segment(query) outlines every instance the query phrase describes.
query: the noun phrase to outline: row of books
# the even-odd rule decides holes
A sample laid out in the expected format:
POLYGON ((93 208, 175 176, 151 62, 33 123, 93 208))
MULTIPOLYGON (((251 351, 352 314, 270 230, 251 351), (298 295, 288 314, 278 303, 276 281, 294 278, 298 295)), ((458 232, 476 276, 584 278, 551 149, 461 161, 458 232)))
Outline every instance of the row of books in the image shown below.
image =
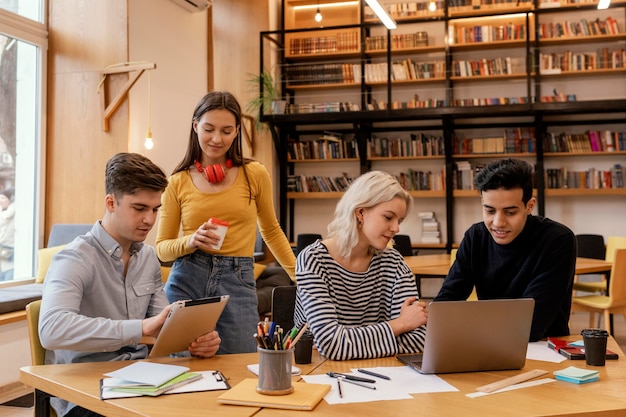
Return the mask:
POLYGON ((295 38, 291 38, 289 42, 289 55, 295 55, 320 54, 325 53, 340 53, 359 52, 360 48, 358 31, 352 31, 348 32, 341 32, 331 35, 295 38))
MULTIPOLYGON (((405 49, 428 46, 428 33, 424 31, 419 31, 421 32, 402 34, 393 34, 391 38, 391 50, 405 49)), ((384 34, 379 36, 370 36, 366 38, 365 47, 366 52, 367 51, 387 50, 387 41, 388 37, 384 34)))
POLYGON ((455 134, 453 137, 453 153, 461 155, 476 154, 520 153, 535 153, 535 139, 534 128, 530 127, 519 127, 517 128, 505 128, 502 136, 482 138, 466 138, 455 134))
POLYGON ((361 64, 333 63, 328 63, 324 64, 291 65, 286 68, 286 80, 289 85, 311 85, 334 84, 352 84, 361 82, 361 77, 360 73, 361 69, 361 64))
POLYGON ((540 0, 539 7, 542 8, 549 8, 573 6, 577 5, 592 4, 596 4, 599 2, 596 0, 540 0))
POLYGON ((395 100, 390 103, 372 98, 371 102, 367 104, 367 110, 375 110, 398 109, 432 108, 437 108, 446 107, 446 100, 430 99, 420 100, 417 93, 412 100, 403 102, 395 100))
POLYGON ((591 168, 585 171, 572 171, 564 167, 560 168, 546 168, 545 184, 547 188, 552 189, 566 188, 571 189, 599 189, 624 188, 626 183, 626 171, 621 164, 616 164, 608 170, 600 170, 591 168))
POLYGON ((287 192, 341 192, 345 191, 353 179, 346 174, 348 173, 343 173, 343 175, 338 177, 311 176, 299 175, 289 175, 287 178, 287 192))
POLYGON ((573 22, 567 21, 559 22, 541 23, 539 26, 539 35, 540 39, 548 39, 563 38, 591 36, 610 35, 615 35, 621 33, 619 29, 618 22, 610 16, 603 20, 597 18, 594 20, 582 19, 578 22, 573 22))
POLYGON ((352 140, 330 139, 322 135, 319 139, 311 140, 303 140, 296 142, 292 142, 288 143, 289 158, 292 160, 328 159, 359 158, 359 153, 356 141, 352 140))
POLYGON ((421 221, 421 243, 441 243, 441 237, 439 228, 439 224, 437 220, 434 212, 430 211, 431 212, 419 212, 418 215, 421 221))
POLYGON ((467 61, 466 60, 452 61, 452 74, 455 76, 479 76, 502 75, 509 75, 513 74, 512 57, 500 57, 493 59, 486 59, 467 61))
MULTIPOLYGON (((422 1, 408 2, 388 3, 383 5, 388 14, 394 19, 399 18, 417 17, 433 13, 429 10, 429 6, 432 0, 420 0, 422 1)), ((366 6, 364 12, 365 20, 370 20, 377 19, 377 16, 369 6, 366 6)), ((445 6, 444 0, 435 0, 436 10, 443 10, 445 6)))
POLYGON ((560 132, 562 133, 546 132, 543 143, 545 152, 569 152, 573 153, 596 152, 603 152, 626 151, 626 131, 622 132, 609 130, 599 131, 590 130, 580 133, 572 133, 560 132))
POLYGON ((367 147, 367 154, 368 158, 377 157, 404 157, 427 156, 444 156, 444 141, 442 135, 419 133, 417 134, 410 134, 410 138, 397 138, 389 139, 385 137, 380 138, 376 136, 368 140, 367 147))
POLYGON ((525 104, 529 102, 527 97, 520 96, 518 97, 492 97, 474 98, 454 99, 450 102, 451 106, 460 107, 489 106, 505 105, 520 104, 525 104))
POLYGON ((422 171, 410 169, 395 176, 398 181, 403 188, 408 191, 443 191, 445 188, 445 175, 443 167, 439 172, 426 171, 422 171))
POLYGON ((520 4, 532 4, 532 0, 448 0, 448 7, 453 8, 462 8, 479 9, 488 8, 496 6, 513 7, 519 7, 520 4))
POLYGON ((297 114, 318 113, 337 112, 360 111, 360 105, 353 102, 325 102, 321 103, 313 103, 287 104, 285 114, 297 114))
POLYGON ((485 43, 491 42, 517 40, 521 41, 526 39, 526 28, 525 24, 518 24, 511 22, 505 25, 479 25, 467 27, 463 26, 456 27, 453 25, 449 25, 449 39, 453 39, 455 44, 462 44, 485 43))
POLYGON ((458 161, 454 163, 452 179, 453 189, 458 190, 473 190, 474 188, 473 181, 475 173, 476 173, 485 166, 483 164, 477 165, 474 169, 469 161, 458 161))
MULTIPOLYGON (((444 80, 445 76, 445 61, 423 62, 414 62, 409 58, 402 61, 392 63, 392 72, 391 77, 392 81, 399 81, 437 78, 444 80)), ((369 83, 378 82, 387 82, 388 78, 388 67, 387 62, 383 63, 365 64, 365 82, 369 83)))
POLYGON ((539 102, 543 103, 562 102, 573 102, 577 101, 577 98, 575 94, 567 94, 556 92, 552 95, 540 96, 539 101, 539 102))
POLYGON ((540 54, 539 66, 541 74, 554 73, 554 70, 563 71, 581 71, 601 69, 610 69, 625 68, 626 56, 626 52, 623 48, 613 51, 609 51, 607 47, 594 52, 574 53, 570 51, 560 53, 540 54))

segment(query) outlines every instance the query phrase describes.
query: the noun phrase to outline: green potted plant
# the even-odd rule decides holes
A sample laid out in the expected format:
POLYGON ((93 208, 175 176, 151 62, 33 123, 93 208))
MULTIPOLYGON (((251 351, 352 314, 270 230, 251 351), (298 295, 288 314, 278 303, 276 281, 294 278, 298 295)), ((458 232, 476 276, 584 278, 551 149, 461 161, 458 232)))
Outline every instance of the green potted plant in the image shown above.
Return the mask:
POLYGON ((280 92, 280 80, 276 80, 269 70, 265 70, 259 74, 248 73, 248 81, 251 93, 255 95, 247 104, 246 111, 255 117, 256 126, 259 128, 263 125, 260 119, 261 115, 274 114, 284 114, 285 110, 286 101, 282 99, 280 92))

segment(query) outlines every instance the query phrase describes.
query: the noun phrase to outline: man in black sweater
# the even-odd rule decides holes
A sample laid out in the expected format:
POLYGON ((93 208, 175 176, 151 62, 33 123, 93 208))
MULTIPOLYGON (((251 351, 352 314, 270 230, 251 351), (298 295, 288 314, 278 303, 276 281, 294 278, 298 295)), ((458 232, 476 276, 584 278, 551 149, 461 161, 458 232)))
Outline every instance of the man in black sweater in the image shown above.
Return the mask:
POLYGON ((465 300, 475 287, 478 299, 532 298, 536 301, 530 336, 530 342, 551 336, 569 335, 569 321, 577 248, 574 234, 569 228, 550 219, 531 215, 536 199, 532 197, 533 167, 522 160, 504 159, 490 163, 475 176, 474 185, 480 191, 483 210, 483 222, 472 225, 466 232, 457 252, 456 259, 434 301, 465 300))

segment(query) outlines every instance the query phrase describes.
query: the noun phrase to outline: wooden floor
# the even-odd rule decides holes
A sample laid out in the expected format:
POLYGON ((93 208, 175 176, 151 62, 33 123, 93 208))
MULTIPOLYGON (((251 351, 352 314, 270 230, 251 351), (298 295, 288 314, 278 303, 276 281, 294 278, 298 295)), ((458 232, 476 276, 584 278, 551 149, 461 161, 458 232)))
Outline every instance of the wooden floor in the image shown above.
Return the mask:
MULTIPOLYGON (((626 352, 626 319, 622 316, 614 316, 614 328, 615 334, 614 336, 622 350, 626 352)), ((572 315, 570 323, 570 330, 572 334, 580 334, 581 330, 588 327, 589 314, 580 313, 576 313, 572 315)), ((32 417, 34 410, 31 408, 6 407, 0 406, 0 417, 32 417)), ((626 358, 620 358, 620 360, 626 360, 626 358)))

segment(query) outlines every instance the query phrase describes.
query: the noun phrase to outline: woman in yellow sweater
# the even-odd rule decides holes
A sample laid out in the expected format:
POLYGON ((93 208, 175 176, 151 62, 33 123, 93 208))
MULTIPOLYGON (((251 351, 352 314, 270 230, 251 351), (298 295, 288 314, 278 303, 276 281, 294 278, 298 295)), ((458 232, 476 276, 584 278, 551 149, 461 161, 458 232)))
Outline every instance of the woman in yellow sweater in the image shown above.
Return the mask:
POLYGON ((253 256, 257 224, 264 240, 276 259, 294 279, 295 259, 292 249, 277 220, 273 204, 273 193, 269 173, 261 163, 242 157, 241 108, 235 97, 227 92, 210 92, 201 99, 194 110, 187 149, 184 157, 175 169, 163 194, 156 243, 157 253, 162 262, 174 261, 165 289, 170 302, 182 299, 195 299, 218 295, 230 295, 230 299, 217 325, 217 330, 223 342, 217 354, 251 352, 256 351, 256 342, 253 337, 258 321, 256 288, 253 273, 253 256), (217 221, 209 222, 211 218, 228 223, 228 229, 220 248, 217 221))

